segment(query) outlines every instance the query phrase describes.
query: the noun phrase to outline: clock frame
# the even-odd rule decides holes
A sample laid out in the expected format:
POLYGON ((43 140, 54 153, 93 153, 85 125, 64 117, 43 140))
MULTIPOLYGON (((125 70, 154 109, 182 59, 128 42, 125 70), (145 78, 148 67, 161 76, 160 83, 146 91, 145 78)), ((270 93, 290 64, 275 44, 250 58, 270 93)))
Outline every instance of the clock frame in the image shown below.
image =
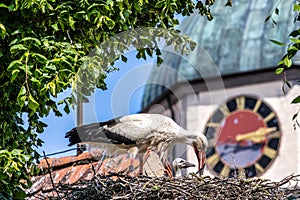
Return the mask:
POLYGON ((261 99, 253 96, 245 95, 241 95, 229 99, 215 110, 206 124, 204 132, 208 140, 208 150, 206 156, 206 164, 210 172, 218 176, 225 177, 234 177, 239 176, 252 177, 262 175, 271 165, 278 154, 281 137, 280 127, 278 118, 274 110, 265 102, 261 99))

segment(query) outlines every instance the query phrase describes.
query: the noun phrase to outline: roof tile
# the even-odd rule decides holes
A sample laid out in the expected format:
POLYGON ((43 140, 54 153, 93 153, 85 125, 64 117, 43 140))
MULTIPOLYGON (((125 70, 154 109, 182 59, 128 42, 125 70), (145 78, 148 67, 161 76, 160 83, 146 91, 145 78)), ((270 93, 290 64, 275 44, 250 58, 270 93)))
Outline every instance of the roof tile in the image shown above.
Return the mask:
MULTIPOLYGON (((41 160, 38 166, 41 170, 41 174, 32 178, 32 182, 33 184, 31 188, 27 190, 28 198, 26 198, 31 200, 45 198, 51 196, 53 197, 57 195, 54 189, 52 182, 53 181, 55 187, 60 185, 73 184, 81 180, 90 180, 96 175, 108 175, 112 173, 118 173, 132 175, 130 176, 138 175, 140 170, 139 171, 140 161, 137 159, 130 159, 127 154, 119 155, 113 158, 107 158, 102 161, 97 159, 90 152, 86 152, 77 156, 70 156, 58 158, 49 158, 41 160), (133 167, 133 172, 129 171, 131 164, 133 167)), ((156 176, 160 176, 164 175, 164 168, 160 164, 161 169, 157 168, 157 163, 158 156, 154 153, 149 153, 151 154, 145 162, 145 166, 147 166, 147 170, 156 171, 156 174, 151 174, 156 176), (150 168, 155 165, 155 170, 150 168), (150 163, 156 163, 154 165, 150 163)), ((100 156, 98 154, 97 158, 100 156)))

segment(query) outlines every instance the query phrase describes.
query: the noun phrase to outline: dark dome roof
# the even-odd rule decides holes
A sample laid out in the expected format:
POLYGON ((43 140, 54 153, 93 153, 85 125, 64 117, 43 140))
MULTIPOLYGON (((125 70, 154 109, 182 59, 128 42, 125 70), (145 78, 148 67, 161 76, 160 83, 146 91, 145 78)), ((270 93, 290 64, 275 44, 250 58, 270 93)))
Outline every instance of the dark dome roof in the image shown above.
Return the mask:
POLYGON ((212 9, 214 19, 210 21, 196 13, 184 19, 179 28, 182 32, 188 34, 197 44, 198 50, 185 57, 170 51, 163 51, 163 66, 159 67, 154 66, 152 72, 149 77, 148 82, 145 88, 142 103, 143 108, 150 104, 153 100, 159 96, 169 87, 183 80, 192 80, 221 75, 232 74, 269 68, 276 66, 281 57, 284 55, 286 47, 281 47, 270 42, 270 39, 287 42, 287 36, 295 27, 293 20, 293 8, 294 0, 287 0, 283 1, 278 5, 274 0, 239 0, 233 2, 233 7, 224 7, 224 1, 216 1, 212 9), (265 22, 266 17, 272 13, 277 6, 279 9, 279 16, 273 13, 272 17, 278 24, 274 26, 271 20, 265 22))

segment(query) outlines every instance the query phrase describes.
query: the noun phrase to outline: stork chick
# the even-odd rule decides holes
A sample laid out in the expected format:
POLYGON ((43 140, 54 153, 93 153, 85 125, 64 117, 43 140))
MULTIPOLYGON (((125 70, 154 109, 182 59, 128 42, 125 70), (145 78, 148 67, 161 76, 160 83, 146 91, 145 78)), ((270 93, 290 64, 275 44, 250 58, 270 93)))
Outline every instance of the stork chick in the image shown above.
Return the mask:
POLYGON ((195 167, 195 164, 189 162, 181 158, 176 158, 172 163, 173 168, 175 173, 175 177, 182 177, 182 169, 185 169, 191 167, 195 167))

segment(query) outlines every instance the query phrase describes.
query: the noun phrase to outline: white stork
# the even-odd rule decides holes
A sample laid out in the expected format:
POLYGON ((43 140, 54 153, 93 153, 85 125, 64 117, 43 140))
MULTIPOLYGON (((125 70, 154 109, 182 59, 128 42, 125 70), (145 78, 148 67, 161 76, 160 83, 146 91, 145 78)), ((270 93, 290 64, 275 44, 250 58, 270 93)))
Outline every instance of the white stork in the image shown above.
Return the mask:
POLYGON ((175 177, 181 177, 182 175, 182 169, 188 168, 191 167, 195 167, 195 165, 194 164, 187 161, 181 158, 176 158, 172 163, 173 168, 175 173, 175 177))
POLYGON ((151 150, 157 153, 163 162, 167 162, 167 157, 175 144, 181 143, 193 146, 198 162, 199 173, 202 173, 205 165, 205 153, 207 146, 207 139, 201 132, 185 130, 170 118, 159 114, 134 114, 117 118, 104 122, 94 123, 73 128, 73 129, 66 133, 65 138, 69 138, 69 142, 68 146, 71 146, 75 144, 88 144, 105 150, 107 154, 111 156, 117 154, 126 152, 130 154, 133 159, 138 153, 145 153, 151 150))

